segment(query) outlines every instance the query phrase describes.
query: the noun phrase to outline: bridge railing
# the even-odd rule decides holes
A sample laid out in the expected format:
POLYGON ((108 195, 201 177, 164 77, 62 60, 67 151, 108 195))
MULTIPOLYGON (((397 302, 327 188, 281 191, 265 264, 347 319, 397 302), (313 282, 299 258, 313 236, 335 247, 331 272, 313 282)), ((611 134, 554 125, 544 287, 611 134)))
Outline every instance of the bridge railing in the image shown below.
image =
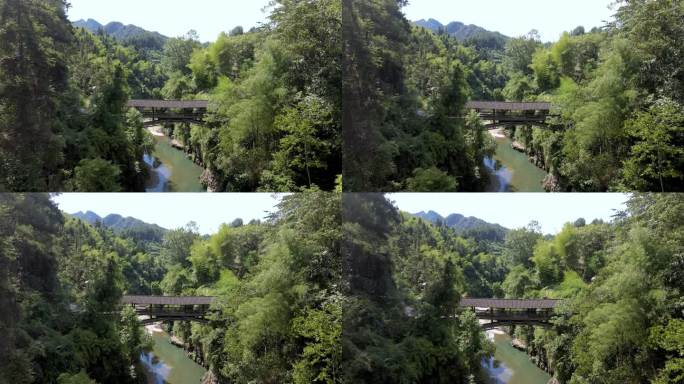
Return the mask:
POLYGON ((153 305, 139 304, 135 304, 131 306, 133 306, 136 311, 156 311, 171 310, 175 311, 198 312, 204 312, 209 309, 209 305, 153 305))
POLYGON ((148 310, 140 311, 135 311, 139 315, 145 315, 155 317, 183 317, 194 316, 201 317, 206 315, 208 311, 184 311, 170 310, 164 309, 166 310, 158 310, 146 311, 148 310))
POLYGON ((489 311, 482 311, 480 312, 476 312, 476 317, 480 319, 487 320, 512 321, 548 321, 554 316, 553 312, 529 311, 497 311, 493 312, 489 311))

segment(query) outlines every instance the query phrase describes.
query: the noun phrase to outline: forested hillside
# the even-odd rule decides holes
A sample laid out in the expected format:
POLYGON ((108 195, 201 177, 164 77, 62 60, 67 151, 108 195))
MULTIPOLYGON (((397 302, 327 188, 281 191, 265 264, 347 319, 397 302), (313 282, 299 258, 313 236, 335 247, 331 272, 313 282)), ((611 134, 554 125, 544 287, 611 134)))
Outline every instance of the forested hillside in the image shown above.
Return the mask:
POLYGON ((203 183, 213 191, 292 191, 315 187, 330 190, 340 184, 341 166, 340 143, 341 85, 341 4, 337 1, 274 1, 267 9, 270 13, 269 23, 248 32, 237 26, 229 33, 223 33, 209 46, 201 45, 193 31, 182 37, 166 39, 118 24, 106 26, 94 33, 82 28, 74 28, 67 19, 65 0, 26 1, 22 0, 1 0, 0 5, 0 127, 0 191, 143 191, 150 174, 142 156, 151 153, 154 147, 153 137, 144 129, 141 114, 125 107, 128 99, 210 99, 210 113, 203 125, 171 124, 164 129, 205 170, 203 183))
POLYGON ((437 225, 445 225, 454 229, 459 232, 484 227, 490 227, 504 234, 508 230, 500 225, 489 223, 481 219, 474 217, 467 217, 460 214, 454 213, 444 217, 434 211, 425 212, 423 211, 418 213, 413 214, 413 216, 422 218, 437 225))
POLYGON ((343 31, 345 48, 344 107, 343 121, 345 140, 344 155, 345 177, 345 190, 352 191, 396 190, 427 191, 481 191, 488 182, 483 157, 495 150, 477 118, 470 117, 464 120, 453 119, 462 115, 464 106, 470 96, 481 98, 497 98, 496 90, 504 87, 505 77, 499 67, 486 59, 474 48, 464 46, 454 38, 447 35, 438 36, 426 29, 412 25, 401 13, 400 6, 404 3, 393 0, 375 0, 363 2, 344 0, 343 31))
POLYGON ((563 383, 669 383, 681 381, 684 368, 682 361, 682 244, 684 196, 674 195, 634 195, 613 222, 575 220, 557 234, 543 236, 535 224, 508 231, 505 238, 488 238, 435 224, 399 211, 383 195, 306 193, 286 196, 266 222, 235 220, 210 236, 200 236, 193 225, 167 231, 160 241, 140 239, 64 215, 45 195, 1 195, 0 299, 1 303, 0 377, 12 383, 74 383, 145 382, 139 358, 151 346, 132 310, 119 311, 122 294, 215 295, 207 323, 176 322, 165 327, 184 343, 191 358, 209 368, 206 379, 215 382, 421 382, 479 382, 483 359, 494 353, 473 313, 457 309, 461 297, 563 298, 550 328, 514 327, 508 331, 526 342, 533 361, 563 383))
POLYGON ((519 63, 514 80, 507 84, 507 95, 526 100, 545 100, 553 102, 560 116, 553 124, 559 131, 520 128, 513 134, 526 146, 529 153, 555 177, 554 190, 595 191, 618 190, 662 191, 682 191, 684 187, 684 142, 681 137, 684 126, 683 63, 673 58, 681 56, 684 45, 684 28, 680 22, 684 14, 684 6, 678 1, 660 0, 656 1, 620 1, 614 23, 601 30, 593 30, 587 33, 581 28, 563 35, 559 41, 549 46, 544 46, 532 36, 517 41, 519 63))
POLYGON ((116 234, 104 226, 92 225, 64 214, 43 194, 0 194, 1 233, 0 238, 0 302, 4 309, 0 315, 0 375, 2 383, 147 383, 147 378, 139 363, 142 351, 150 348, 150 341, 140 326, 137 316, 129 307, 122 311, 119 302, 123 294, 206 295, 217 296, 207 324, 171 323, 169 330, 186 342, 192 358, 208 367, 207 382, 339 382, 341 320, 340 209, 338 194, 304 193, 285 197, 267 221, 244 224, 237 219, 211 236, 200 236, 193 225, 166 232, 161 241, 135 239, 125 233, 116 234))
POLYGON ((625 383, 680 383, 684 374, 681 347, 684 343, 682 307, 682 234, 684 224, 679 213, 684 206, 684 198, 678 194, 664 195, 634 195, 627 204, 627 210, 619 214, 613 224, 598 222, 588 224, 581 220, 567 226, 552 238, 545 239, 532 227, 508 234, 504 254, 508 271, 502 286, 507 297, 553 297, 567 300, 551 330, 522 328, 514 330, 518 336, 530 343, 530 352, 539 366, 548 370, 562 383, 592 382, 625 383))
POLYGON ((509 331, 529 346, 527 350, 535 364, 549 372, 561 383, 679 383, 684 376, 684 364, 681 347, 684 343, 682 253, 684 224, 680 213, 684 206, 684 197, 677 194, 634 195, 612 223, 597 221, 589 223, 580 218, 552 236, 543 236, 535 223, 508 232, 503 240, 484 240, 458 233, 444 225, 436 225, 400 212, 381 195, 350 194, 344 197, 344 235, 343 252, 351 299, 344 312, 344 362, 351 382, 472 382, 478 382, 481 358, 492 353, 492 346, 485 340, 472 313, 456 311, 460 297, 553 298, 565 300, 550 328, 523 326, 512 327, 509 331))
POLYGON ((492 50, 502 50, 510 38, 498 32, 489 31, 476 25, 466 25, 461 22, 454 21, 445 25, 432 18, 428 20, 422 19, 414 22, 415 25, 428 29, 437 34, 447 34, 468 45, 471 43, 478 42, 482 43, 487 42, 492 44, 488 47, 492 50))
POLYGON ((134 25, 125 25, 119 22, 111 22, 105 25, 100 24, 97 20, 89 19, 87 20, 78 20, 72 23, 76 28, 83 28, 95 34, 102 33, 107 34, 124 43, 124 45, 131 45, 151 50, 155 50, 159 51, 163 49, 165 44, 169 38, 157 32, 151 32, 134 25))
POLYGON ((104 227, 111 230, 116 235, 133 240, 140 249, 147 251, 155 250, 162 241, 168 230, 155 224, 146 223, 138 219, 131 217, 122 217, 121 215, 111 214, 103 218, 91 211, 84 212, 80 212, 70 215, 74 217, 90 224, 96 227, 104 227))
POLYGON ((381 194, 344 194, 343 199, 343 242, 342 251, 348 299, 345 304, 343 314, 343 365, 346 383, 437 382, 470 383, 479 377, 481 359, 493 352, 493 348, 486 340, 474 315, 470 312, 456 313, 461 296, 468 291, 490 296, 498 287, 480 283, 502 279, 504 271, 495 257, 477 253, 473 242, 454 236, 453 231, 445 227, 434 227, 424 220, 400 214, 381 194))
POLYGON ((537 166, 549 173, 543 187, 555 191, 680 191, 684 188, 684 143, 682 139, 684 107, 681 55, 684 46, 683 7, 680 1, 662 0, 616 1, 614 19, 606 26, 588 31, 582 26, 564 34, 556 43, 544 44, 535 31, 504 43, 481 35, 468 39, 457 39, 435 23, 424 23, 429 29, 413 26, 402 13, 403 0, 346 1, 343 29, 345 39, 345 184, 350 191, 481 191, 486 187, 489 176, 482 159, 494 153, 494 148, 480 121, 463 108, 467 100, 532 101, 551 101, 554 116, 545 128, 522 126, 507 128, 506 132, 537 166))
POLYGON ((185 40, 184 44, 195 44, 194 48, 184 51, 191 54, 176 58, 174 71, 166 85, 169 95, 175 98, 209 98, 212 106, 207 126, 177 127, 173 135, 187 145, 200 163, 208 170, 205 182, 215 190, 242 191, 291 191, 316 185, 327 190, 335 188, 341 169, 340 91, 341 87, 341 4, 335 0, 314 1, 278 1, 271 14, 272 26, 245 34, 239 27, 228 34, 223 34, 206 49, 197 49, 199 43, 185 40))

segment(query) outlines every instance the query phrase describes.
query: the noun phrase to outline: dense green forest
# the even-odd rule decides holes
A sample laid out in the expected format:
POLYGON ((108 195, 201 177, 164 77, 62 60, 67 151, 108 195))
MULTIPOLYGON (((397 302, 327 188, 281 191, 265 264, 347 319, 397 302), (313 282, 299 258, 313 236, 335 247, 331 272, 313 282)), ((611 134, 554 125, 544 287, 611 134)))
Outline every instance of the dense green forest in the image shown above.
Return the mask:
POLYGON ((444 220, 432 222, 401 212, 381 194, 332 194, 310 192, 283 197, 276 210, 264 222, 235 220, 212 235, 200 235, 194 223, 171 231, 143 224, 109 227, 99 220, 92 224, 65 214, 44 194, 0 194, 0 300, 4 309, 0 315, 0 383, 132 383, 147 382, 139 358, 152 344, 132 309, 119 306, 122 294, 205 295, 216 296, 207 323, 171 322, 163 326, 186 344, 189 357, 208 368, 206 383, 280 382, 373 383, 482 382, 482 361, 495 352, 472 312, 458 309, 460 297, 563 298, 550 328, 514 327, 506 330, 527 343, 531 359, 562 383, 678 383, 684 379, 682 270, 684 197, 676 194, 634 195, 611 222, 576 220, 554 235, 543 235, 535 222, 524 228, 508 229, 485 223, 466 229, 450 227, 444 220))
POLYGON ((267 221, 244 223, 239 218, 210 236, 199 236, 195 225, 160 232, 153 226, 142 225, 112 229, 98 221, 94 225, 62 213, 46 194, 0 194, 0 303, 4 306, 0 318, 0 383, 147 383, 139 361, 141 352, 150 348, 150 341, 141 328, 136 313, 129 308, 122 310, 119 302, 122 294, 212 295, 217 297, 207 324, 174 323, 168 329, 187 342, 190 355, 209 369, 206 383, 340 382, 341 337, 340 194, 303 193, 284 197, 267 221))
POLYGON ((399 211, 382 195, 349 194, 343 197, 343 252, 346 281, 350 299, 344 309, 343 351, 345 372, 350 382, 455 383, 480 382, 480 360, 493 352, 472 313, 456 311, 460 297, 549 298, 565 299, 550 329, 516 326, 508 331, 528 343, 530 356, 538 366, 548 371, 561 383, 684 383, 684 329, 683 222, 684 197, 678 194, 636 195, 630 198, 625 211, 617 214, 613 222, 576 220, 554 235, 543 235, 535 222, 524 228, 508 230, 503 238, 485 224, 481 230, 458 231, 439 221, 435 224, 399 211))
POLYGON ((421 219, 409 220, 400 214, 396 208, 380 194, 343 194, 343 236, 342 253, 347 299, 344 306, 342 343, 343 367, 346 383, 472 383, 479 376, 481 359, 493 352, 493 346, 489 345, 473 313, 465 312, 459 315, 456 310, 462 294, 466 292, 461 263, 467 256, 456 252, 465 248, 465 241, 447 235, 451 233, 446 227, 436 228, 421 219))
POLYGON ((125 107, 130 98, 185 99, 210 99, 210 112, 203 126, 180 124, 167 126, 165 132, 180 142, 195 161, 206 169, 202 181, 212 191, 293 191, 316 186, 327 191, 341 184, 340 126, 341 104, 341 3, 331 0, 312 1, 292 0, 272 1, 268 8, 271 12, 268 23, 248 31, 236 26, 229 34, 223 33, 212 44, 201 44, 193 31, 182 37, 160 40, 159 34, 141 33, 115 38, 100 30, 94 33, 82 28, 74 28, 67 19, 67 2, 63 0, 1 0, 0 5, 0 178, 0 190, 23 192, 38 191, 143 191, 149 173, 142 156, 154 147, 153 139, 144 128, 140 113, 125 107))
POLYGON ((684 189, 684 157, 682 135, 684 128, 684 71, 680 59, 684 42, 684 4, 674 0, 621 0, 614 3, 615 17, 608 25, 587 31, 582 26, 564 34, 556 43, 542 43, 536 32, 506 41, 485 33, 460 41, 442 29, 436 33, 412 24, 401 12, 406 0, 344 0, 343 29, 345 47, 344 108, 343 112, 345 184, 348 191, 482 191, 487 184, 488 175, 482 160, 495 149, 476 118, 463 109, 467 100, 525 101, 551 101, 556 116, 548 122, 550 128, 516 127, 507 129, 507 135, 523 145, 534 163, 549 173, 543 185, 548 191, 680 191, 684 189))

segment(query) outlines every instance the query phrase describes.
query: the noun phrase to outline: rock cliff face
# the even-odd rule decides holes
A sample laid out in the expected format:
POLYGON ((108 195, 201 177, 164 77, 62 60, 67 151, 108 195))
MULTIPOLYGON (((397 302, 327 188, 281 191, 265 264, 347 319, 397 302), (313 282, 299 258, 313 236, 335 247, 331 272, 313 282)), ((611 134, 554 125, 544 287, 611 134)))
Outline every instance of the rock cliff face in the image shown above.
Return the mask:
POLYGON ((559 183, 557 179, 554 175, 548 173, 543 182, 543 186, 546 191, 551 192, 560 192, 561 190, 559 183))
POLYGON ((205 169, 200 179, 201 183, 207 187, 207 192, 222 192, 223 187, 221 182, 215 173, 208 169, 205 169))

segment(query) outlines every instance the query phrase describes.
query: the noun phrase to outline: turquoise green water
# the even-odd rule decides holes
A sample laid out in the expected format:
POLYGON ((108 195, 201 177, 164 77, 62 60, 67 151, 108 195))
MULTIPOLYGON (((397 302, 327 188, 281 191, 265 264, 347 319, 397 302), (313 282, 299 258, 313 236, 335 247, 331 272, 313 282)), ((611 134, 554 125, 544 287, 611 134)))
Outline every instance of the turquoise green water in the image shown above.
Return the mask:
POLYGON ((190 160, 184 152, 173 147, 169 138, 163 137, 155 136, 156 143, 154 151, 152 155, 146 155, 144 160, 151 169, 151 176, 146 187, 146 192, 204 192, 207 190, 201 185, 200 178, 204 170, 190 160))
POLYGON ((169 336, 165 333, 154 333, 153 338, 155 343, 152 353, 144 353, 141 357, 141 361, 148 373, 148 384, 199 384, 206 371, 203 367, 197 364, 187 357, 182 349, 177 347, 170 343, 169 336))
POLYGON ((527 354, 512 347, 511 344, 511 337, 506 334, 493 334, 490 330, 487 334, 494 342, 496 346, 495 356, 487 360, 483 361, 483 367, 486 372, 486 384, 547 384, 551 376, 533 364, 530 360, 527 354))
POLYGON ((496 152, 493 158, 485 158, 484 162, 486 166, 490 171, 491 177, 491 181, 487 191, 490 192, 544 192, 542 184, 546 176, 546 172, 532 164, 524 153, 515 150, 511 147, 512 141, 508 138, 496 138, 497 148, 496 152))

